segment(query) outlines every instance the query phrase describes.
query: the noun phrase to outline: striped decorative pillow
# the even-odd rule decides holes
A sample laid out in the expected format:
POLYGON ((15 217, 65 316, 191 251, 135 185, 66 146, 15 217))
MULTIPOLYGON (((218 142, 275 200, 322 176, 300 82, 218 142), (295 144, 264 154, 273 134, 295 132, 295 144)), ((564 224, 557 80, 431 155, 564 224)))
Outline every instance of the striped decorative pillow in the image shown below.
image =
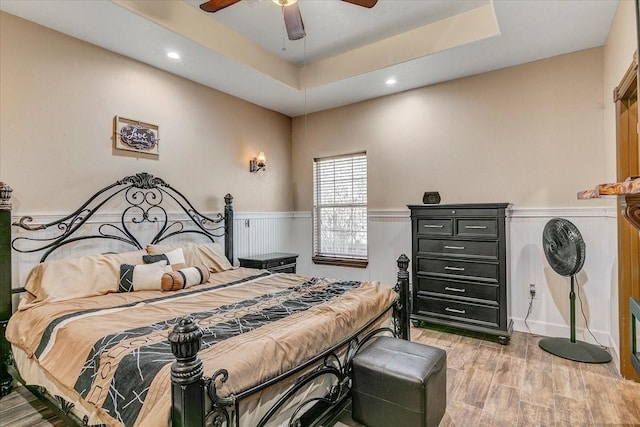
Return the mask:
POLYGON ((162 275, 161 284, 162 291, 173 291, 181 289, 185 289, 195 285, 207 282, 209 280, 210 274, 209 270, 203 266, 198 266, 194 267, 190 267, 174 271, 168 272, 162 275))

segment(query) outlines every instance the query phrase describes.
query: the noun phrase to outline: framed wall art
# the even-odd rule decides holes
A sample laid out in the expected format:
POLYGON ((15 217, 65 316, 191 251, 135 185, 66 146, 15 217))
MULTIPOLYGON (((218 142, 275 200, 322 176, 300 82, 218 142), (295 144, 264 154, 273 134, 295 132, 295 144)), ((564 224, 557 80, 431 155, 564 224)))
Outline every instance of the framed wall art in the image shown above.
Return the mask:
POLYGON ((118 116, 114 116, 114 135, 113 137, 115 150, 124 150, 130 152, 142 153, 154 156, 159 156, 159 130, 158 126, 137 120, 129 119, 118 116))

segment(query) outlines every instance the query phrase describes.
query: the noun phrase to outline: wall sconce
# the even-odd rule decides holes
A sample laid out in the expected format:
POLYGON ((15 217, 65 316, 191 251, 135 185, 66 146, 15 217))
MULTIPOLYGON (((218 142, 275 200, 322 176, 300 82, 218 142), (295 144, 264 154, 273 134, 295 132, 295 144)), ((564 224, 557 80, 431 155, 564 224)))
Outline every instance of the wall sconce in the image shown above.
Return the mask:
POLYGON ((261 151, 257 157, 250 160, 250 167, 249 171, 254 173, 259 171, 261 170, 265 170, 266 166, 266 159, 264 154, 265 153, 261 151))

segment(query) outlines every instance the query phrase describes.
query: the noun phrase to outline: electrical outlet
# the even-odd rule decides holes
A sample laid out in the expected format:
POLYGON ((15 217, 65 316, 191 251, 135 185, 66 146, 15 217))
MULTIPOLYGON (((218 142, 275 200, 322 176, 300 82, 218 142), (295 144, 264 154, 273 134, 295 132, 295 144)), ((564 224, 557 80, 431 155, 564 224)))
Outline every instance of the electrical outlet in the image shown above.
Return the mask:
POLYGON ((534 283, 530 283, 529 286, 529 294, 531 299, 535 298, 536 294, 536 286, 534 283))

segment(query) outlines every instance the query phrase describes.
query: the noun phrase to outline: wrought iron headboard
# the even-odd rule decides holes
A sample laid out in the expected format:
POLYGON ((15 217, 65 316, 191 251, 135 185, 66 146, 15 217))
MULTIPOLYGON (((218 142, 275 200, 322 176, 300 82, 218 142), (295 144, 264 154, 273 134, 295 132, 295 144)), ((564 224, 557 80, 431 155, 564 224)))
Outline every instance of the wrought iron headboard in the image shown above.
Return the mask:
POLYGON ((28 231, 51 229, 55 231, 52 237, 16 237, 11 243, 12 248, 18 252, 27 253, 45 250, 40 262, 45 261, 50 254, 60 248, 71 243, 91 239, 107 239, 119 241, 139 249, 145 248, 140 242, 134 226, 145 223, 154 224, 159 228, 154 237, 147 243, 156 244, 179 235, 196 234, 212 241, 216 238, 224 238, 225 255, 233 264, 233 216, 232 197, 229 193, 224 197, 225 203, 224 214, 219 213, 214 217, 208 217, 197 211, 186 197, 162 179, 145 172, 127 176, 98 191, 75 211, 61 219, 45 224, 32 225, 33 218, 26 215, 12 224, 28 231), (79 230, 88 231, 82 226, 109 202, 117 199, 119 196, 124 205, 118 221, 101 223, 95 232, 80 235, 79 230), (172 200, 188 218, 195 227, 185 228, 185 220, 169 219, 169 214, 163 205, 165 198, 172 200))

